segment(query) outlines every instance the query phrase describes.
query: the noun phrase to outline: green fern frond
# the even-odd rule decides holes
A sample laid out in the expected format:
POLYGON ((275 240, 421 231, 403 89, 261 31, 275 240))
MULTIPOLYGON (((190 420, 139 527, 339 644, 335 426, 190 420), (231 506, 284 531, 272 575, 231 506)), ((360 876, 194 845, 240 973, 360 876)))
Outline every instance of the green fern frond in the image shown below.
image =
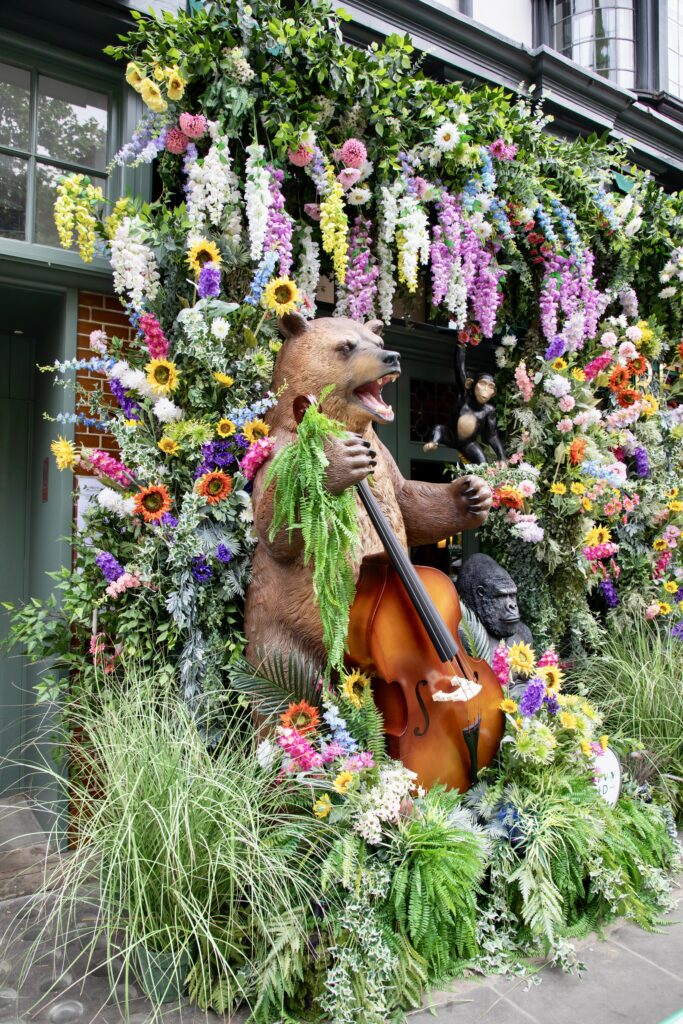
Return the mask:
POLYGON ((314 706, 321 706, 322 692, 319 668, 302 657, 290 652, 285 662, 282 651, 274 651, 264 657, 260 662, 257 670, 243 658, 229 665, 229 677, 232 688, 245 695, 265 718, 275 717, 285 711, 288 705, 293 702, 305 701, 314 706))
POLYGON ((487 661, 490 657, 490 643, 487 631, 475 613, 461 600, 460 604, 462 616, 460 627, 463 634, 467 651, 470 656, 487 661))

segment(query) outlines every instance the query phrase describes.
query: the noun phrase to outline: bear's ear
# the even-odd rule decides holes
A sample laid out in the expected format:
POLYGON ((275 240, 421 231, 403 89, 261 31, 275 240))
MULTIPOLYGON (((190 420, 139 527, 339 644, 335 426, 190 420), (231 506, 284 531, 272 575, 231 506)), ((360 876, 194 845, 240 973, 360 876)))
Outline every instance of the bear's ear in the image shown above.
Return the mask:
POLYGON ((371 331, 382 338, 385 325, 383 321, 378 319, 374 319, 367 322, 366 327, 371 331))
POLYGON ((292 312, 278 318, 278 326, 281 333, 285 339, 289 340, 308 331, 309 327, 308 321, 298 312, 292 312))

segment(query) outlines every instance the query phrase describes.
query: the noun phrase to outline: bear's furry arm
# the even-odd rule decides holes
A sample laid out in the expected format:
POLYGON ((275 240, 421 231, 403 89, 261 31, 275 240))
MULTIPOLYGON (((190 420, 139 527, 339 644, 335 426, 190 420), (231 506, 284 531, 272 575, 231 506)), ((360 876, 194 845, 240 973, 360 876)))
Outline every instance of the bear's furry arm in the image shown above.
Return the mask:
POLYGON ((385 463, 391 478, 404 523, 408 546, 415 546, 433 544, 463 530, 476 528, 484 522, 488 514, 491 499, 489 486, 478 477, 461 477, 449 483, 435 483, 405 480, 390 453, 378 438, 379 456, 385 463))

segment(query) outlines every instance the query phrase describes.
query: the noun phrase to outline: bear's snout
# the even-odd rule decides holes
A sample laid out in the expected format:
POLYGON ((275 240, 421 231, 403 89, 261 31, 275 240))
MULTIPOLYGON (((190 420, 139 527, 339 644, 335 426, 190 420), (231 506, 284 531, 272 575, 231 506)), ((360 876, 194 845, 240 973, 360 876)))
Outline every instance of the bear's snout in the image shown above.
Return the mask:
POLYGON ((382 361, 390 372, 400 372, 400 353, 393 351, 388 351, 383 353, 382 357, 382 361))

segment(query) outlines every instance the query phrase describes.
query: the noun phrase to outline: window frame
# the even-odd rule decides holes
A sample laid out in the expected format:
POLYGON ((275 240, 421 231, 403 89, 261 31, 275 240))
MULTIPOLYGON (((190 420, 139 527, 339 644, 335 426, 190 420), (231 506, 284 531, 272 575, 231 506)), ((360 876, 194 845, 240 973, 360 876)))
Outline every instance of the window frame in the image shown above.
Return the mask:
MULTIPOLYGON (((29 71, 31 86, 30 104, 29 145, 37 149, 38 105, 38 76, 43 75, 105 94, 107 99, 108 127, 106 162, 107 167, 124 141, 132 132, 142 113, 142 105, 137 94, 128 88, 118 67, 88 58, 7 32, 0 40, 0 61, 29 71)), ((54 265, 92 273, 110 273, 109 262, 104 256, 95 255, 91 263, 85 265, 77 252, 26 240, 12 239, 0 236, 0 256, 36 263, 54 265)), ((42 163, 73 171, 74 165, 53 156, 43 157, 29 150, 17 149, 1 144, 0 153, 28 159, 26 229, 27 238, 33 238, 35 229, 35 203, 37 183, 37 167, 42 163)), ((149 195, 151 179, 149 168, 126 168, 114 167, 110 175, 105 175, 103 190, 107 199, 113 200, 123 193, 149 195)), ((82 172, 102 176, 102 171, 91 168, 82 172)))

